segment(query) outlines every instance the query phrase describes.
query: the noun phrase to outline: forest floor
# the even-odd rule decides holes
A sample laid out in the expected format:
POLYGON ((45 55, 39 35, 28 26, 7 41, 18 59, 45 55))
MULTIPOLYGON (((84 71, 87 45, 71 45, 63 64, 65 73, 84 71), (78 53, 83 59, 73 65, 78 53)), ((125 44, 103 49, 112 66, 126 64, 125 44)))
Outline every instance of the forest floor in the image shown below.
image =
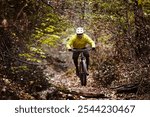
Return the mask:
POLYGON ((58 72, 53 69, 54 68, 50 66, 49 65, 45 71, 45 72, 48 77, 49 83, 54 85, 59 91, 59 96, 63 97, 61 99, 86 100, 108 100, 125 99, 131 99, 136 97, 136 95, 131 93, 132 94, 120 94, 118 95, 113 89, 106 87, 101 86, 97 84, 96 80, 94 80, 92 73, 92 71, 89 71, 89 75, 87 79, 87 85, 85 86, 81 86, 79 77, 76 76, 75 71, 74 69, 71 69, 65 72, 61 71, 62 72, 58 72))

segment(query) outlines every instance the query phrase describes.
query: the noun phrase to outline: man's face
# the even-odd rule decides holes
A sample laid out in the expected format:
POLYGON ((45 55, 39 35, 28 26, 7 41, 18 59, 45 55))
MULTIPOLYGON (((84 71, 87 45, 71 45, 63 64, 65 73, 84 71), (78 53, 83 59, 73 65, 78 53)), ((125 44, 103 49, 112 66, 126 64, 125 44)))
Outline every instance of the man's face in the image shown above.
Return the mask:
POLYGON ((77 34, 77 37, 81 39, 83 35, 84 34, 77 34))

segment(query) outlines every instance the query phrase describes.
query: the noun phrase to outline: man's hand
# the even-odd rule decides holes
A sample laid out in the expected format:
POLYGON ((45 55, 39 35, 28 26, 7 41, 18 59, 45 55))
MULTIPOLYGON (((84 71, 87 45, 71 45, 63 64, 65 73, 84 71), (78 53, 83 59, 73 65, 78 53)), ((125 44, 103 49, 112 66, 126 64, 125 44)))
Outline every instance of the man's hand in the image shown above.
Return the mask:
POLYGON ((72 51, 72 49, 68 49, 68 51, 72 51))

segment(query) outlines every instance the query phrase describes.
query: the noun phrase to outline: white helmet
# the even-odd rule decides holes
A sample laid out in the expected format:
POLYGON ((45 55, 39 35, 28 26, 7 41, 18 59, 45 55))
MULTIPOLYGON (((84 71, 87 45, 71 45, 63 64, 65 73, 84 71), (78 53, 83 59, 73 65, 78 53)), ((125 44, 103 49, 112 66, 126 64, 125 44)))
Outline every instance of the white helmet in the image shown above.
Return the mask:
POLYGON ((84 33, 84 29, 82 27, 78 27, 76 30, 76 34, 83 34, 84 33))

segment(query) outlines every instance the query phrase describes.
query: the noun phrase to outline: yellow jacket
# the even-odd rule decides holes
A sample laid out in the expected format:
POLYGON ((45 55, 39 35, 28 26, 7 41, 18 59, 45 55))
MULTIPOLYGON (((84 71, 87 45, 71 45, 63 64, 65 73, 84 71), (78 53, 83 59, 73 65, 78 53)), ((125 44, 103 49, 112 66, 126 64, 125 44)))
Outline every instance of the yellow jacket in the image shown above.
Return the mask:
POLYGON ((95 43, 88 35, 84 34, 83 34, 82 38, 78 38, 76 34, 72 36, 68 41, 66 45, 67 49, 71 49, 71 45, 73 48, 82 48, 86 47, 87 44, 90 44, 92 48, 95 48, 95 43))

